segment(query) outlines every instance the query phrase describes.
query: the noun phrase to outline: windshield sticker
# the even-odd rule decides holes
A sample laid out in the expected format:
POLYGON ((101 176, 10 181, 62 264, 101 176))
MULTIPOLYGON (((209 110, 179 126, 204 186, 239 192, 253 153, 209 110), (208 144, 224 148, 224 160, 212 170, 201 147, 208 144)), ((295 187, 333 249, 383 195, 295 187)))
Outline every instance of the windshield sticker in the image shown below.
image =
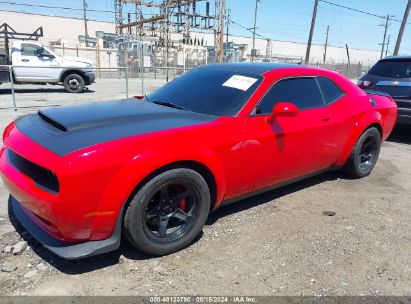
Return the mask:
POLYGON ((223 85, 224 86, 238 89, 240 90, 247 91, 258 79, 253 78, 244 76, 236 75, 234 75, 226 81, 223 85))

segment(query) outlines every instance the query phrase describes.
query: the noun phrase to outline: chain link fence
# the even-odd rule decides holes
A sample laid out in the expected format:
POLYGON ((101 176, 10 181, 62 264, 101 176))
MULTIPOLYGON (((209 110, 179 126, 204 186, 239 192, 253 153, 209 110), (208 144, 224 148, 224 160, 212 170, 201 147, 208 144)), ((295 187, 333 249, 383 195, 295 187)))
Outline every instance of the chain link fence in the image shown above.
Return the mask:
MULTIPOLYGON (((66 91, 63 85, 64 80, 57 76, 64 72, 64 68, 58 67, 24 66, 0 65, 0 71, 7 76, 0 84, 0 109, 14 109, 53 106, 68 104, 109 100, 126 98, 143 95, 152 91, 162 86, 186 72, 188 68, 169 67, 135 68, 133 66, 110 68, 95 68, 87 69, 87 72, 95 75, 95 82, 90 84, 86 84, 84 90, 80 93, 70 93, 66 91), (23 82, 18 76, 18 69, 24 69, 24 73, 39 78, 43 74, 42 84, 30 84, 27 80, 23 82), (60 80, 57 84, 51 79, 47 81, 47 76, 52 78, 51 74, 60 80)), ((81 69, 77 68, 77 72, 73 72, 85 77, 81 69)))
MULTIPOLYGON (((85 90, 80 94, 66 93, 61 83, 52 85, 46 80, 43 85, 35 84, 25 84, 16 80, 14 72, 19 66, 0 65, 0 71, 8 73, 12 82, 3 82, 0 86, 0 109, 38 107, 116 99, 121 99, 149 93, 197 66, 214 63, 216 59, 212 53, 200 52, 196 48, 172 53, 166 58, 152 54, 150 56, 139 53, 138 50, 124 54, 125 66, 103 67, 93 67, 92 70, 96 78, 96 82, 86 86, 85 90), (191 58, 194 53, 198 54, 191 58)), ((358 80, 361 76, 369 70, 370 66, 359 63, 313 63, 309 65, 335 71, 344 75, 354 81, 358 80)), ((302 63, 303 57, 274 57, 269 60, 262 58, 256 58, 258 62, 272 62, 298 64, 302 63)), ((31 67, 25 66, 24 69, 32 69, 31 75, 45 74, 39 71, 47 70, 51 74, 56 74, 63 67, 31 67)), ((99 63, 114 65, 114 61, 107 61, 105 56, 105 61, 99 63)), ((70 51, 80 55, 83 50, 71 49, 70 51)), ((227 57, 225 62, 232 62, 233 58, 227 57)), ((65 53, 70 52, 66 48, 65 53)))

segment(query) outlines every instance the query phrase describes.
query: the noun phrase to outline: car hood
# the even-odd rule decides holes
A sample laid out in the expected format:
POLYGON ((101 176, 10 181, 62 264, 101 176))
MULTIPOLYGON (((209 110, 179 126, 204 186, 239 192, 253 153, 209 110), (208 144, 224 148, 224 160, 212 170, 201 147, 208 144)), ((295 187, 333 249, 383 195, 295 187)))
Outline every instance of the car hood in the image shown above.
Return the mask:
POLYGON ((50 108, 42 110, 35 114, 28 115, 18 119, 15 124, 21 132, 52 152, 62 156, 93 145, 126 137, 201 124, 214 121, 217 117, 175 109, 135 99, 121 100, 50 108))
POLYGON ((74 57, 64 56, 63 58, 65 63, 70 64, 81 63, 87 65, 92 65, 92 61, 88 59, 80 57, 74 57))

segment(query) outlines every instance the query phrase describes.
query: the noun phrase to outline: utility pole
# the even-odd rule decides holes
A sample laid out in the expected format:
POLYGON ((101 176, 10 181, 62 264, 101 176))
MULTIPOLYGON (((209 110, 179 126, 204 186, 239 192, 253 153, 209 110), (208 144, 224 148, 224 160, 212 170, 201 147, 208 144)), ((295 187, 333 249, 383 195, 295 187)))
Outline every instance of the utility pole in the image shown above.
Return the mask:
POLYGON ((329 30, 330 26, 328 25, 327 27, 326 38, 324 50, 323 62, 325 65, 326 59, 326 57, 328 44, 329 30))
POLYGON ((388 35, 387 44, 385 52, 385 57, 387 57, 388 53, 389 46, 390 42, 390 37, 392 36, 388 35))
POLYGON ((386 38, 387 31, 389 23, 390 17, 390 15, 387 15, 386 20, 384 34, 383 39, 381 52, 380 59, 382 59, 384 54, 384 50, 386 38))
POLYGON ((88 35, 87 18, 87 5, 86 0, 83 0, 83 6, 84 20, 84 24, 85 36, 86 46, 88 46, 88 39, 87 41, 88 35))
POLYGON ((402 38, 407 21, 411 6, 411 0, 408 0, 408 3, 406 8, 404 14, 402 22, 398 35, 394 51, 393 55, 396 56, 398 55, 402 39, 402 38))
POLYGON ((226 31, 226 49, 228 50, 229 34, 229 26, 231 21, 230 19, 231 9, 227 9, 227 14, 226 31))
POLYGON ((251 54, 251 61, 254 62, 255 52, 256 52, 255 49, 256 31, 257 14, 258 4, 261 0, 256 0, 255 7, 254 25, 253 30, 253 40, 251 54))
POLYGON ((314 8, 313 13, 311 24, 310 32, 307 47, 305 60, 305 64, 307 65, 309 64, 310 54, 311 47, 312 41, 315 25, 317 12, 318 4, 319 0, 315 0, 314 8))
POLYGON ((224 26, 225 8, 225 0, 221 0, 221 7, 220 24, 219 43, 218 58, 218 62, 221 63, 223 62, 224 54, 224 26))
POLYGON ((346 76, 349 77, 349 69, 351 64, 350 60, 350 56, 348 44, 346 44, 346 48, 347 58, 348 59, 346 69, 346 76))

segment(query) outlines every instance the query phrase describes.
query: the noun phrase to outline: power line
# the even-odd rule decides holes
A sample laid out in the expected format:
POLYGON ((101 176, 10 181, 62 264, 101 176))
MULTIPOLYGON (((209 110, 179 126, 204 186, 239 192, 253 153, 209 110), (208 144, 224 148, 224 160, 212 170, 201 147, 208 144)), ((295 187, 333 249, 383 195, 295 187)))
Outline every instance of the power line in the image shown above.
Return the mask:
MULTIPOLYGON (((0 3, 15 5, 19 6, 32 7, 40 8, 53 9, 57 9, 75 11, 82 11, 85 9, 81 8, 64 7, 58 6, 52 6, 42 5, 32 4, 20 3, 8 1, 0 1, 0 3)), ((88 9, 87 7, 86 11, 89 12, 106 13, 110 13, 114 14, 115 13, 114 11, 104 10, 88 9)), ((151 14, 143 14, 146 15, 153 15, 151 14)), ((138 14, 136 13, 130 13, 133 14, 138 14)))
MULTIPOLYGON (((326 0, 318 0, 321 2, 331 5, 341 8, 360 13, 371 16, 383 19, 387 18, 384 16, 369 12, 346 6, 328 1, 326 0)), ((402 21, 397 19, 392 18, 389 20, 402 23, 402 21)), ((411 24, 411 23, 407 23, 407 24, 411 24)))
POLYGON ((380 18, 385 18, 385 16, 378 15, 374 13, 368 12, 361 10, 350 7, 335 3, 324 0, 318 0, 321 2, 326 3, 330 5, 336 6, 342 8, 356 12, 380 18))
MULTIPOLYGON (((250 31, 248 32, 253 33, 253 30, 242 25, 243 24, 238 23, 231 19, 230 23, 231 21, 231 23, 236 25, 240 27, 245 30, 250 31)), ((261 38, 266 39, 268 38, 266 37, 264 37, 264 36, 257 33, 255 33, 255 35, 261 38)))

